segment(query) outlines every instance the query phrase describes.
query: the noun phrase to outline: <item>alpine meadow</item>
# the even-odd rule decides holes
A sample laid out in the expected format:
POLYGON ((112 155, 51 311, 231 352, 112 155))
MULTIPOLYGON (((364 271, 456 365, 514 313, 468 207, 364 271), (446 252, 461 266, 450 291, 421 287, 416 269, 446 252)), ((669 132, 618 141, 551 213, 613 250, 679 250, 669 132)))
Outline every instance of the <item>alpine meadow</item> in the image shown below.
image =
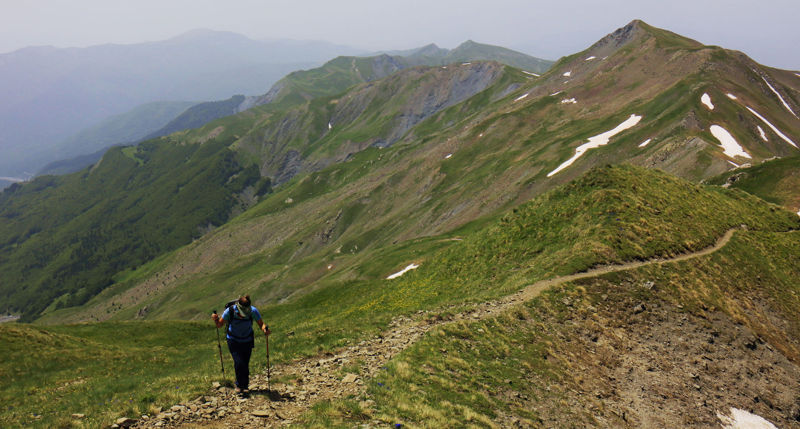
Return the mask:
POLYGON ((583 50, 553 62, 497 46, 468 41, 451 50, 429 45, 416 49, 335 58, 318 67, 288 73, 263 94, 216 101, 153 104, 76 134, 72 146, 109 147, 93 156, 56 163, 31 180, 13 184, 0 193, 0 300, 7 323, 0 323, 0 426, 7 428, 172 427, 176 428, 259 427, 746 427, 800 427, 800 72, 762 66, 741 52, 710 46, 636 19, 583 50), (240 295, 250 295, 271 331, 268 341, 256 334, 250 367, 250 397, 234 392, 234 364, 209 316, 240 295))

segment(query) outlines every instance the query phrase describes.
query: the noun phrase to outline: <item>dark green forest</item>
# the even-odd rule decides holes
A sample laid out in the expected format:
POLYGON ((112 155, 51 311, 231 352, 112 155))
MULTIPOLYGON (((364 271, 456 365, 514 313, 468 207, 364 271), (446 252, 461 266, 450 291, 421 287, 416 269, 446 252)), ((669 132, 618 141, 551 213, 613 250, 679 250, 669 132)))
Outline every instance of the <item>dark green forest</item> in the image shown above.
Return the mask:
POLYGON ((235 195, 249 186, 255 186, 260 194, 269 192, 269 180, 261 178, 257 166, 243 167, 228 146, 231 142, 212 140, 203 144, 183 144, 164 139, 145 142, 136 147, 111 148, 98 164, 76 173, 64 176, 42 176, 25 185, 14 184, 0 195, 0 269, 4 274, 0 282, 0 298, 11 311, 21 313, 23 322, 33 320, 52 304, 59 308, 83 304, 111 284, 115 274, 138 266, 165 252, 191 242, 209 228, 224 224, 236 202, 235 195))

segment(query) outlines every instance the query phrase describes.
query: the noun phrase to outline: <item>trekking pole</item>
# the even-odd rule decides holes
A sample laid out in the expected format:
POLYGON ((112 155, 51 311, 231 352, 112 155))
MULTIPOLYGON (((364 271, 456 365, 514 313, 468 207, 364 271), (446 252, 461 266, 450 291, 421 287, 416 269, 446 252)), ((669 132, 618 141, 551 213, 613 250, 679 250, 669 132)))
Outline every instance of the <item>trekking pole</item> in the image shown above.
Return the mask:
POLYGON ((266 342, 266 347, 267 367, 267 372, 268 388, 268 392, 271 391, 270 378, 270 368, 269 347, 269 335, 265 334, 266 342))
MULTIPOLYGON (((215 320, 216 332, 217 332, 218 348, 221 366, 223 379, 225 378, 224 369, 223 359, 222 355, 220 339, 219 332, 219 328, 215 320)), ((213 310, 213 314, 217 314, 217 310, 213 310)))

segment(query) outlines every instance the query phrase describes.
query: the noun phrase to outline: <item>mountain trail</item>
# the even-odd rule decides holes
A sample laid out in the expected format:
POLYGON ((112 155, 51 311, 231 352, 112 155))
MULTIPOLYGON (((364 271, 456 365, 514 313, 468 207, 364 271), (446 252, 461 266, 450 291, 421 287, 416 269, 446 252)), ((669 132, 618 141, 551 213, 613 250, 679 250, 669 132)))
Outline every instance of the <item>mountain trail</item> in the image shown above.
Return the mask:
MULTIPOLYGON (((445 319, 435 315, 442 311, 419 311, 413 317, 401 316, 394 319, 387 330, 378 336, 340 350, 275 366, 271 372, 272 383, 268 390, 266 374, 254 374, 251 378, 251 395, 246 399, 237 397, 230 387, 221 386, 214 392, 187 403, 176 405, 152 417, 136 421, 134 428, 199 428, 244 427, 254 424, 260 427, 277 427, 291 424, 315 404, 322 401, 362 396, 366 389, 368 380, 375 376, 396 355, 413 344, 431 329, 450 323, 475 321, 493 317, 534 298, 547 288, 570 281, 657 264, 678 262, 708 255, 724 247, 732 237, 737 228, 728 230, 713 246, 694 252, 682 254, 672 258, 659 258, 594 268, 584 272, 538 281, 513 294, 497 300, 487 301, 445 319), (358 373, 346 372, 358 368, 358 373)), ((253 352, 255 361, 265 351, 257 345, 253 352)), ((372 401, 362 402, 362 407, 371 408, 372 401)), ((374 421, 374 425, 384 425, 383 421, 374 421)))

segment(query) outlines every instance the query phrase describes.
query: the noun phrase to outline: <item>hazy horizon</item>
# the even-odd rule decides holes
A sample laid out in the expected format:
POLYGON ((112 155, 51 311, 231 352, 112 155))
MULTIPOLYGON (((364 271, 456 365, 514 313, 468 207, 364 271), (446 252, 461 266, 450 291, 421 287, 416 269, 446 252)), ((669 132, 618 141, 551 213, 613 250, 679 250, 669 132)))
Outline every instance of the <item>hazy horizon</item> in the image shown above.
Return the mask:
POLYGON ((196 29, 234 32, 256 40, 280 39, 321 41, 367 50, 407 49, 434 43, 441 47, 452 48, 467 40, 507 47, 541 58, 553 60, 583 50, 605 35, 635 19, 695 39, 702 43, 742 51, 764 65, 800 70, 800 57, 792 54, 800 43, 800 34, 793 21, 800 13, 800 3, 795 0, 767 0, 757 3, 739 0, 678 0, 666 3, 649 4, 627 0, 610 0, 602 3, 583 0, 555 4, 537 1, 501 0, 489 4, 472 0, 445 0, 436 2, 413 0, 400 4, 384 4, 364 0, 285 2, 254 0, 238 0, 222 3, 211 0, 172 0, 168 2, 144 0, 128 4, 118 4, 100 0, 48 0, 40 2, 16 2, 4 6, 0 22, 0 53, 7 53, 30 46, 81 47, 105 44, 131 44, 165 40, 196 29))

